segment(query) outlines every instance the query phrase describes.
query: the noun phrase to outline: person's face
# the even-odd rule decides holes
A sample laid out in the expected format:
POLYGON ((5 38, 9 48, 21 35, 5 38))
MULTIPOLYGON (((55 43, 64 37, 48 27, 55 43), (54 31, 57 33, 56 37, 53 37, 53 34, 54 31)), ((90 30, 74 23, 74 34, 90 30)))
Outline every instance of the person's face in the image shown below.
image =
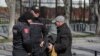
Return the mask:
POLYGON ((31 21, 33 20, 29 19, 27 21, 29 24, 33 22, 31 21))
POLYGON ((35 13, 33 10, 31 11, 34 17, 39 17, 40 13, 35 13))
POLYGON ((59 27, 60 26, 60 22, 58 21, 54 23, 57 25, 55 26, 59 27))
POLYGON ((61 22, 58 21, 55 23, 57 27, 59 27, 65 23, 61 22))

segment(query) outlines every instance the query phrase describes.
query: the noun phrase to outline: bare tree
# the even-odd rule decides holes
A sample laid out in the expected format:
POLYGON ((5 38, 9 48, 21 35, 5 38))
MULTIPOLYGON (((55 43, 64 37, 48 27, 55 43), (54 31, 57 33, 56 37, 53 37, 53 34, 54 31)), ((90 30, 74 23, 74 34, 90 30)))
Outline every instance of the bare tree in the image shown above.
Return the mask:
POLYGON ((65 16, 67 25, 69 26, 70 14, 70 3, 71 5, 70 0, 63 0, 63 1, 65 8, 65 16))
POLYGON ((100 12, 99 5, 100 7, 99 0, 95 0, 94 6, 95 10, 95 14, 96 14, 98 20, 97 24, 96 35, 99 36, 100 36, 100 12))
POLYGON ((9 30, 8 34, 10 36, 8 36, 10 40, 12 37, 12 29, 15 22, 15 7, 16 9, 15 4, 16 0, 5 0, 7 4, 9 10, 10 20, 9 26, 9 30))

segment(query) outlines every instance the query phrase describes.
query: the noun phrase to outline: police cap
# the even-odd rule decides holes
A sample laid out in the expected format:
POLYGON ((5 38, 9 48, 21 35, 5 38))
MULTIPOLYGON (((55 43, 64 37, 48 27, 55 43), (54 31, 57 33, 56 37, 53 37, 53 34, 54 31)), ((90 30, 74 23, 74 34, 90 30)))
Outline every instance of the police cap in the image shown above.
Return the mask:
POLYGON ((40 10, 38 6, 32 6, 31 9, 32 10, 36 13, 40 13, 40 10))

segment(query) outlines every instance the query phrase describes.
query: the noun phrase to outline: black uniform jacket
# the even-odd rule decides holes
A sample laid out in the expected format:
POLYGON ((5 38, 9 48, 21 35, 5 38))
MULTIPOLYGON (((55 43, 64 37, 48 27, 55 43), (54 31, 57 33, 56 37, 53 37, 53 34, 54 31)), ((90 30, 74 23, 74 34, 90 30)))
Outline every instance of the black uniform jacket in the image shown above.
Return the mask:
POLYGON ((13 50, 18 50, 22 49, 27 51, 27 52, 31 51, 31 46, 29 45, 31 45, 30 41, 31 43, 30 38, 30 29, 27 23, 23 22, 19 22, 13 26, 13 50))
POLYGON ((37 20, 35 20, 31 23, 30 24, 30 35, 31 39, 32 49, 33 56, 46 56, 46 52, 44 50, 45 48, 44 47, 40 47, 40 43, 45 40, 47 33, 47 32, 46 28, 44 24, 37 20))
POLYGON ((30 24, 30 34, 31 32, 30 36, 32 41, 33 47, 34 48, 40 47, 41 40, 42 42, 47 34, 46 28, 44 24, 38 21, 34 21, 34 22, 30 24))
POLYGON ((55 46, 55 49, 58 55, 59 56, 73 56, 71 54, 71 50, 72 38, 70 30, 66 24, 61 25, 63 26, 57 27, 57 38, 56 42, 54 46, 55 46))

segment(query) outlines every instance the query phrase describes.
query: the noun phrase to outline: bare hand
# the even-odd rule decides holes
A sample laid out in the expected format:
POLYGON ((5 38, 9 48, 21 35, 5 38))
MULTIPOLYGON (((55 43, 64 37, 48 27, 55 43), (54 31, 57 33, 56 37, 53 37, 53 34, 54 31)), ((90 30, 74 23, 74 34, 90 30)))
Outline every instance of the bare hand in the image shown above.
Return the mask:
POLYGON ((28 53, 28 56, 31 56, 31 53, 28 53))
POLYGON ((43 47, 44 43, 44 42, 43 40, 40 44, 40 47, 43 47))

